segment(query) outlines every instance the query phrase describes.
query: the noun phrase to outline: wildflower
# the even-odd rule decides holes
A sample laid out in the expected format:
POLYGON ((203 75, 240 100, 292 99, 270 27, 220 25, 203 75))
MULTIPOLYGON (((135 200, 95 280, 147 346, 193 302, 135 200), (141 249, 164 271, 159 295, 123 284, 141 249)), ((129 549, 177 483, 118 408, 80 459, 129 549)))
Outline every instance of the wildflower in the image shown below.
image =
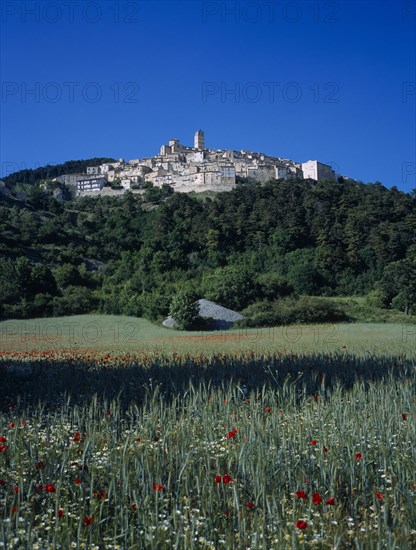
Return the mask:
POLYGON ((312 498, 312 503, 316 505, 318 505, 323 502, 321 501, 323 500, 320 494, 318 493, 313 493, 312 498))
POLYGON ((18 486, 15 486, 13 490, 14 493, 17 494, 18 494, 19 490, 18 486))
POLYGON ((295 524, 295 526, 299 529, 303 530, 309 527, 306 521, 302 520, 298 520, 295 524))
POLYGON ((407 415, 406 413, 402 413, 402 420, 405 421, 407 420, 407 415))
POLYGON ((222 476, 218 475, 216 475, 215 478, 215 483, 221 483, 222 479, 222 476))
POLYGON ((104 500, 106 498, 107 494, 105 490, 103 490, 100 492, 99 492, 96 490, 93 491, 93 496, 94 496, 99 500, 104 500))
POLYGON ((265 408, 264 411, 265 412, 267 413, 271 413, 271 406, 270 408, 269 406, 265 408))
POLYGON ((10 428, 14 428, 15 424, 12 420, 10 423, 9 421, 9 426, 10 428))
POLYGON ((330 497, 332 498, 327 499, 325 503, 327 505, 335 505, 335 501, 334 497, 330 497))
POLYGON ((309 444, 313 446, 315 446, 317 444, 317 440, 313 439, 314 440, 309 441, 309 444))
POLYGON ((359 461, 362 457, 362 454, 359 452, 358 451, 355 455, 355 461, 359 461))
POLYGON ((2 436, 0 436, 0 443, 4 443, 6 442, 6 438, 2 436))
POLYGON ((325 446, 323 448, 324 453, 325 453, 329 452, 329 448, 325 446))
POLYGON ((18 510, 17 507, 13 507, 12 509, 12 513, 17 513, 18 510))
POLYGON ((158 491, 164 490, 163 489, 163 485, 155 483, 154 485, 153 483, 153 490, 158 491))
POLYGON ((91 525, 93 522, 94 517, 93 516, 87 517, 89 516, 84 516, 83 521, 84 525, 91 525))
POLYGON ((73 442, 80 442, 80 438, 81 436, 80 432, 76 432, 73 438, 72 439, 73 442))
POLYGON ((231 483, 235 480, 232 479, 230 475, 226 474, 227 475, 223 476, 223 483, 226 484, 231 483))
POLYGON ((134 502, 131 506, 131 510, 136 511, 137 509, 137 504, 135 503, 134 502))
POLYGON ((250 510, 252 510, 254 507, 254 503, 252 502, 248 502, 246 505, 246 507, 250 510))
POLYGON ((231 516, 230 515, 230 511, 231 510, 227 509, 224 511, 224 515, 227 517, 231 516))
POLYGON ((6 452, 8 447, 6 446, 8 445, 0 445, 0 453, 6 452))
POLYGON ((58 512, 58 518, 61 519, 64 515, 64 511, 63 509, 59 509, 58 512))
POLYGON ((78 476, 74 481, 76 484, 81 484, 81 480, 78 476))
POLYGON ((45 486, 45 491, 51 493, 57 492, 56 491, 55 486, 51 484, 49 484, 45 486))
POLYGON ((26 427, 27 426, 27 422, 26 421, 22 421, 21 425, 23 426, 21 427, 26 427))
POLYGON ((313 400, 316 402, 318 402, 318 398, 319 399, 317 394, 316 393, 313 397, 313 400))
POLYGON ((227 439, 231 439, 235 437, 237 433, 238 430, 235 428, 229 432, 227 436, 227 439))
POLYGON ((303 490, 298 490, 295 494, 298 498, 302 499, 306 499, 307 497, 307 493, 303 490))
POLYGON ((375 493, 376 498, 381 502, 383 500, 383 496, 381 492, 376 492, 378 493, 375 493))

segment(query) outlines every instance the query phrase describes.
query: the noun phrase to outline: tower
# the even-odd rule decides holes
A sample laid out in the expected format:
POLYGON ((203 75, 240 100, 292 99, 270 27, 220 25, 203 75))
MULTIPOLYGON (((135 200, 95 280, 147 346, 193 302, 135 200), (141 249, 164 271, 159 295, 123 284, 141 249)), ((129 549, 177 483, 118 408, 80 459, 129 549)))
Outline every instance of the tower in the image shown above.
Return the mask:
POLYGON ((204 132, 201 130, 199 130, 195 133, 194 138, 194 148, 199 149, 203 149, 205 148, 204 139, 204 132))

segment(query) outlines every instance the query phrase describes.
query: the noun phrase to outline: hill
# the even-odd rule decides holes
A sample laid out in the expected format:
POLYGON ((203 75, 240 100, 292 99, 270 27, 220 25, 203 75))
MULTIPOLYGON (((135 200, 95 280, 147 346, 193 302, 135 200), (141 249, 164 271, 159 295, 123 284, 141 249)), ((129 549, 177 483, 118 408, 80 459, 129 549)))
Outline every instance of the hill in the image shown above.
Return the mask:
POLYGON ((375 184, 364 184, 353 181, 312 183, 304 180, 275 180, 260 184, 242 184, 233 190, 202 201, 191 195, 167 193, 164 189, 148 189, 142 197, 128 193, 122 198, 99 197, 61 203, 37 187, 26 204, 0 198, 0 316, 8 318, 74 314, 94 312, 131 315, 160 321, 168 314, 170 302, 176 291, 190 289, 198 295, 238 312, 251 307, 249 317, 255 323, 274 325, 289 310, 290 322, 316 322, 317 311, 324 321, 339 319, 338 311, 325 302, 299 302, 299 296, 329 297, 348 295, 367 297, 367 303, 375 307, 394 308, 407 312, 416 311, 416 196, 375 184))
POLYGON ((81 173, 86 172, 87 166, 98 166, 101 164, 108 162, 114 162, 116 159, 108 158, 91 158, 93 159, 76 160, 72 160, 61 164, 44 166, 33 169, 24 169, 13 173, 1 179, 10 186, 18 184, 30 184, 32 185, 44 180, 52 179, 64 174, 81 173))

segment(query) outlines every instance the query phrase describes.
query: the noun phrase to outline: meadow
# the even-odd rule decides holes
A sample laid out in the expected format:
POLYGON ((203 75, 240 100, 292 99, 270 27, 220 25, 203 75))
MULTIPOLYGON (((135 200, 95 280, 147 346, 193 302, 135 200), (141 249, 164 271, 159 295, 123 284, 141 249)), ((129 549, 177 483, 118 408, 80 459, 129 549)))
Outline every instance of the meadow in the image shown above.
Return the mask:
POLYGON ((0 547, 11 549, 83 548, 106 549, 234 548, 251 549, 309 548, 406 549, 416 548, 416 390, 415 327, 385 324, 290 327, 218 334, 186 333, 182 335, 130 318, 85 317, 0 323, 1 336, 0 371, 2 391, 0 429, 0 547), (72 323, 73 332, 65 333, 63 323, 72 323))

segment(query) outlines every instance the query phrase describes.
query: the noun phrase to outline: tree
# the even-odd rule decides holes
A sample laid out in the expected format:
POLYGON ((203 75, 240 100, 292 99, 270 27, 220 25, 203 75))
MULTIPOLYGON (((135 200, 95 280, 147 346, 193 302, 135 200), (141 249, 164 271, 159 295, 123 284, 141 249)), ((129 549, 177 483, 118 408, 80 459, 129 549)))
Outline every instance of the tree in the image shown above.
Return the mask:
POLYGON ((402 309, 407 314, 411 311, 416 312, 416 261, 406 257, 405 259, 390 263, 384 270, 383 276, 379 284, 379 288, 384 294, 387 299, 391 300, 391 303, 394 308, 402 309))
POLYGON ((193 293, 185 291, 179 291, 173 298, 170 305, 169 315, 173 318, 176 327, 181 330, 189 330, 199 317, 199 307, 198 303, 195 299, 195 295, 193 293))

